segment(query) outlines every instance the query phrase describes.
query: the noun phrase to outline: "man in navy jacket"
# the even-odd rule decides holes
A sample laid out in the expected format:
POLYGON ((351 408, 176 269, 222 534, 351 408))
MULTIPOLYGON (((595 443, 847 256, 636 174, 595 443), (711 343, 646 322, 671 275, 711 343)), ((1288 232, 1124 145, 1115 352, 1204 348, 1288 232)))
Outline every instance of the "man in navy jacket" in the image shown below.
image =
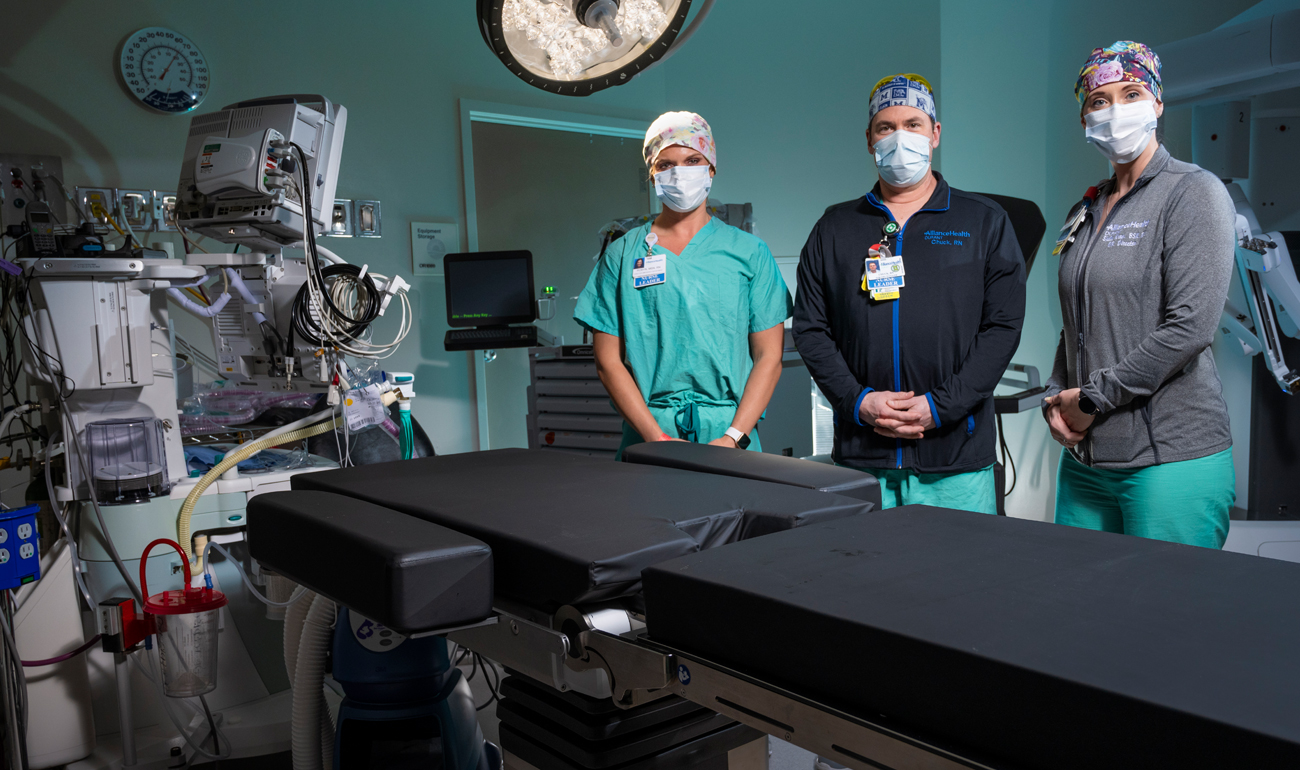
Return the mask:
POLYGON ((917 503, 989 513, 996 513, 994 390, 1019 343, 1025 305, 1025 265, 1006 212, 987 198, 951 188, 929 165, 941 133, 929 84, 921 76, 906 74, 883 80, 873 89, 867 137, 881 180, 867 196, 830 207, 815 226, 801 254, 793 331, 798 350, 836 414, 835 462, 875 474, 881 481, 885 507, 917 503), (901 259, 902 286, 896 288, 867 286, 866 258, 901 259))

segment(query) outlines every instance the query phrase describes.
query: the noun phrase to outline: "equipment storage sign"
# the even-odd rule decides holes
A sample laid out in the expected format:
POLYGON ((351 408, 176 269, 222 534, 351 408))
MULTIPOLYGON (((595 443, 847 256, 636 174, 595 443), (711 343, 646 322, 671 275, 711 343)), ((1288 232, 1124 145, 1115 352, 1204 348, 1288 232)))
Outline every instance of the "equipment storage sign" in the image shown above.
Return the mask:
POLYGON ((449 253, 456 253, 460 251, 458 226, 454 224, 411 222, 411 233, 413 274, 419 276, 444 276, 443 257, 449 253))

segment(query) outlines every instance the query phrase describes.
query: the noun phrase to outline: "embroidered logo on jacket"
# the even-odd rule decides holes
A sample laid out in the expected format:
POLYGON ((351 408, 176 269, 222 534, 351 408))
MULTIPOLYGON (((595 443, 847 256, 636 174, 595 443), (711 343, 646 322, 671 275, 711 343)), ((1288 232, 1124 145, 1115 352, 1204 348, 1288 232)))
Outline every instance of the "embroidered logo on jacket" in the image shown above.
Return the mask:
POLYGON ((1106 243, 1107 248, 1112 248, 1116 246, 1133 247, 1146 235, 1145 229, 1149 224, 1150 219, 1142 221, 1136 221, 1120 224, 1111 224, 1107 225, 1101 239, 1106 243))
POLYGON ((931 245, 963 245, 965 239, 971 237, 969 232, 965 231, 954 231, 926 230, 923 236, 927 243, 931 245))

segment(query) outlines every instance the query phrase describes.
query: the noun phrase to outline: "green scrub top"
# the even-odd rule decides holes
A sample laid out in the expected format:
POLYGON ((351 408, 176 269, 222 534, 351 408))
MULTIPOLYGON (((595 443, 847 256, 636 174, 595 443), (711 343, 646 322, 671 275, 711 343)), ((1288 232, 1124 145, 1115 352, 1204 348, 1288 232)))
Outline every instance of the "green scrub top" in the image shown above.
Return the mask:
MULTIPOLYGON (((651 231, 650 223, 633 230, 609 246, 579 298, 573 319, 587 328, 624 339, 627 363, 653 415, 665 434, 703 444, 721 437, 732 422, 752 366, 747 335, 780 325, 792 315, 793 304, 771 252, 760 238, 711 218, 678 256, 656 243, 652 253, 666 255, 665 283, 639 288, 633 286, 634 262, 647 255, 646 237, 651 231)), ((622 449, 643 439, 625 422, 622 449)), ((748 449, 762 451, 755 430, 748 449)))

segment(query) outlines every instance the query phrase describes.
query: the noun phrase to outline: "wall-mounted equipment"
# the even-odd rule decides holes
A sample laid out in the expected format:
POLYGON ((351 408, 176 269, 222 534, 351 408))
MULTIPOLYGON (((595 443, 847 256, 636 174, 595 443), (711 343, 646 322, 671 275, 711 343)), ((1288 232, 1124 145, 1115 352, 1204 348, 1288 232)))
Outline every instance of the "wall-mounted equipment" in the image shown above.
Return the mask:
POLYGON ((356 236, 362 238, 379 238, 382 234, 381 205, 380 201, 374 200, 358 200, 355 205, 356 225, 356 236))
POLYGON ((536 88, 563 95, 584 96, 624 83, 668 57, 685 43, 707 16, 714 0, 705 0, 691 25, 682 31, 693 0, 478 0, 479 28, 487 44, 512 73, 536 88))
POLYGON ((351 237, 355 234, 354 213, 353 201, 348 199, 336 199, 333 204, 332 214, 329 222, 322 235, 336 237, 351 237))
POLYGON ((206 236, 255 251, 273 252, 302 243, 307 219, 312 220, 315 233, 327 227, 331 218, 348 110, 319 95, 281 95, 230 104, 218 112, 193 117, 177 188, 176 223, 206 236), (306 189, 300 189, 299 180, 307 180, 306 189))
POLYGON ((203 100, 209 89, 211 74, 210 64, 195 44, 185 36, 172 30, 160 27, 148 27, 139 30, 127 38, 122 47, 119 58, 119 73, 122 85, 135 100, 148 109, 163 114, 183 114, 196 108, 203 100))

